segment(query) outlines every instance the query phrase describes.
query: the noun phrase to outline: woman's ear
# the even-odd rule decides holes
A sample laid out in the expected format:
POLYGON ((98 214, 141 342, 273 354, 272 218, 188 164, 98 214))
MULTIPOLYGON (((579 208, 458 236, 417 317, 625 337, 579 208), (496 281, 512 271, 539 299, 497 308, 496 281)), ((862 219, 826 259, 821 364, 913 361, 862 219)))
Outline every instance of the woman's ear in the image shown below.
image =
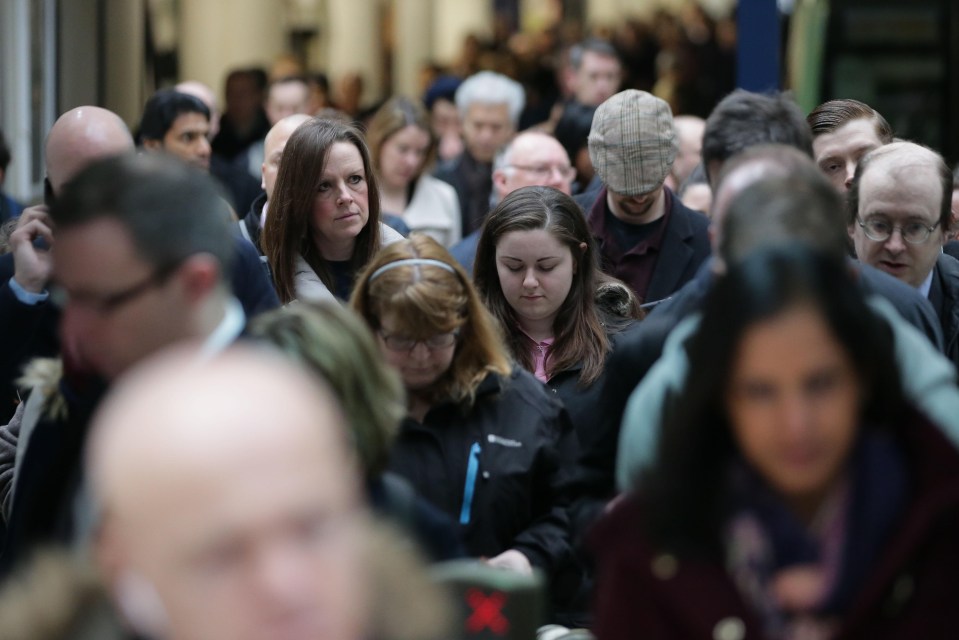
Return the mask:
POLYGON ((579 246, 581 253, 581 254, 585 254, 586 251, 588 246, 586 242, 580 242, 579 246))

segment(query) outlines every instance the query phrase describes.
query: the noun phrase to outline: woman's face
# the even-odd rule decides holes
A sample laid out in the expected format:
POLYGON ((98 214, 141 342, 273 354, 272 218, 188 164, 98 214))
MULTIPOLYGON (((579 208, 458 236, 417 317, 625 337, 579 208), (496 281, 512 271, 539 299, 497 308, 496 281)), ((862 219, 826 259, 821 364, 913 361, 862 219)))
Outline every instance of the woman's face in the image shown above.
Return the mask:
POLYGON ((837 479, 851 451, 859 425, 861 389, 852 361, 826 325, 820 313, 809 306, 800 304, 747 329, 735 359, 727 394, 727 408, 734 437, 744 457, 765 479, 770 486, 795 505, 816 506, 837 479))
POLYGON ((500 285, 506 300, 516 313, 522 326, 528 332, 532 329, 542 332, 543 328, 551 328, 559 309, 569 293, 574 272, 574 261, 569 247, 561 243, 545 229, 511 231, 503 235, 496 246, 495 260, 500 285))
POLYGON ((388 344, 395 341, 400 342, 411 337, 407 333, 400 329, 401 325, 392 314, 385 314, 380 322, 380 329, 377 333, 378 343, 388 363, 400 372, 404 385, 408 392, 420 391, 428 388, 443 376, 451 366, 456 348, 456 340, 452 340, 448 346, 432 347, 427 342, 442 342, 445 334, 438 336, 429 336, 422 340, 416 341, 411 348, 395 349, 388 344))
POLYGON ((369 217, 367 177, 359 150, 350 142, 336 142, 331 147, 314 201, 310 227, 313 238, 322 256, 328 260, 347 260, 351 257, 356 238, 367 223, 369 217))
POLYGON ((430 137, 429 133, 415 125, 408 125, 387 138, 381 146, 379 162, 379 176, 384 185, 397 189, 405 188, 410 182, 421 170, 430 145, 430 137))

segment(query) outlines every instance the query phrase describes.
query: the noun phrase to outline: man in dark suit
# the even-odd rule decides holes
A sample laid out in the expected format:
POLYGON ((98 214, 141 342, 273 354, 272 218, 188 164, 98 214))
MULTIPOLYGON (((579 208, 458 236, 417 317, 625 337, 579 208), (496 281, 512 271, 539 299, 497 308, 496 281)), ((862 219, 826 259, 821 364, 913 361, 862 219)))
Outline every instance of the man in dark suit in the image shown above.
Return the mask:
POLYGON ((62 374, 27 402, 40 404, 19 466, 0 570, 7 571, 41 544, 75 541, 88 525, 91 510, 82 501, 80 462, 89 419, 98 405, 107 384, 162 348, 184 341, 200 344, 204 353, 218 352, 237 338, 246 324, 241 304, 231 294, 227 276, 236 254, 227 208, 211 178, 174 159, 161 155, 122 155, 94 162, 69 181, 51 208, 50 218, 56 227, 56 251, 52 254, 53 300, 62 308, 61 331, 62 374))
POLYGON ((676 154, 675 132, 670 108, 666 102, 646 92, 628 89, 613 96, 597 108, 588 140, 590 159, 604 186, 590 203, 580 202, 587 214, 589 226, 600 247, 604 271, 625 281, 643 303, 650 305, 667 298, 690 280, 709 255, 708 218, 684 206, 664 184, 676 154))
POLYGON ((894 142, 871 151, 860 160, 850 187, 848 223, 858 259, 889 274, 914 288, 931 302, 941 324, 946 355, 959 367, 959 261, 942 251, 951 220, 952 173, 940 155, 931 149, 909 142, 894 142))

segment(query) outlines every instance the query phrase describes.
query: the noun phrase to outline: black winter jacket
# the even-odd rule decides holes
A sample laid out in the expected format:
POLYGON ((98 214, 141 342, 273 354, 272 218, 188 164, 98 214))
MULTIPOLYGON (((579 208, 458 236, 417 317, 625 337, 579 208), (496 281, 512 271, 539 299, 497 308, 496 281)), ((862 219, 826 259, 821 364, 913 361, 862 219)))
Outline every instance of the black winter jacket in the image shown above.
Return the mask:
POLYGON ((567 508, 573 496, 579 447, 566 411, 532 375, 516 366, 508 379, 491 373, 478 388, 475 402, 468 410, 454 403, 440 403, 429 410, 422 425, 410 417, 404 421, 391 455, 390 469, 409 480, 419 494, 455 519, 469 554, 490 557, 512 548, 521 552, 536 566, 550 573, 568 559, 570 552, 569 525, 567 508))

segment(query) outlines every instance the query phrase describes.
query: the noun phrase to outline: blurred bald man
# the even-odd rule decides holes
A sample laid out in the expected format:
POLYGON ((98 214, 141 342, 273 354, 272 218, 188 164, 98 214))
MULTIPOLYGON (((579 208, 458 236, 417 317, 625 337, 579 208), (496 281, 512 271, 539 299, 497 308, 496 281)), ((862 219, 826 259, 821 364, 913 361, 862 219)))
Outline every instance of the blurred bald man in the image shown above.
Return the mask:
POLYGON ((308 115, 300 114, 294 114, 281 119, 271 128, 264 140, 264 159, 261 165, 261 187, 263 191, 252 203, 248 212, 238 223, 241 234, 255 246, 264 262, 265 258, 260 243, 260 234, 265 221, 269 199, 272 195, 279 168, 281 158, 287 142, 294 131, 302 124, 312 118, 308 115))
POLYGON ((113 112, 94 106, 81 106, 66 112, 55 122, 47 137, 45 147, 45 203, 24 210, 10 239, 11 252, 0 257, 0 336, 0 424, 6 424, 14 414, 18 393, 13 381, 20 376, 23 365, 32 357, 52 357, 60 353, 56 332, 57 314, 50 312, 45 288, 50 278, 52 266, 50 253, 45 249, 53 244, 53 225, 49 217, 49 207, 70 179, 94 160, 134 152, 134 141, 124 122, 113 112))
MULTIPOLYGON (((56 120, 47 137, 45 148, 45 204, 26 209, 20 216, 16 230, 10 236, 11 253, 0 257, 0 327, 5 328, 0 334, 0 424, 6 424, 15 412, 18 395, 14 382, 28 360, 35 357, 53 357, 59 354, 56 326, 59 316, 48 302, 46 287, 51 277, 52 263, 49 247, 53 245, 53 226, 47 211, 68 181, 93 161, 135 152, 134 140, 123 120, 113 112, 94 106, 82 106, 67 111, 56 120)), ((238 238, 236 242, 237 255, 231 276, 235 292, 248 316, 277 307, 279 303, 271 284, 264 275, 254 248, 238 238)), ((3 464, 3 454, 0 450, 0 468, 3 464)), ((3 434, 0 434, 0 447, 3 443, 3 434)))
POLYGON ((343 430, 345 422, 331 392, 305 372, 269 353, 235 350, 198 364, 193 353, 169 353, 134 372, 107 398, 95 419, 86 464, 101 519, 94 545, 98 562, 123 614, 140 635, 171 640, 359 640, 365 637, 370 601, 368 568, 364 550, 365 512, 360 503, 358 467, 343 430), (248 380, 259 379, 257 395, 246 392, 248 380))
POLYGON ((666 185, 674 191, 678 191, 690 176, 695 168, 703 161, 701 155, 703 135, 705 128, 705 120, 699 117, 686 115, 682 115, 674 117, 674 126, 676 131, 677 151, 674 161, 666 180, 666 185))
MULTIPOLYGON (((492 176, 494 199, 497 203, 514 190, 527 186, 548 186, 570 195, 576 172, 565 149, 552 135, 539 131, 526 131, 516 136, 494 159, 492 176)), ((471 273, 481 229, 474 231, 450 249, 451 254, 471 273)))

